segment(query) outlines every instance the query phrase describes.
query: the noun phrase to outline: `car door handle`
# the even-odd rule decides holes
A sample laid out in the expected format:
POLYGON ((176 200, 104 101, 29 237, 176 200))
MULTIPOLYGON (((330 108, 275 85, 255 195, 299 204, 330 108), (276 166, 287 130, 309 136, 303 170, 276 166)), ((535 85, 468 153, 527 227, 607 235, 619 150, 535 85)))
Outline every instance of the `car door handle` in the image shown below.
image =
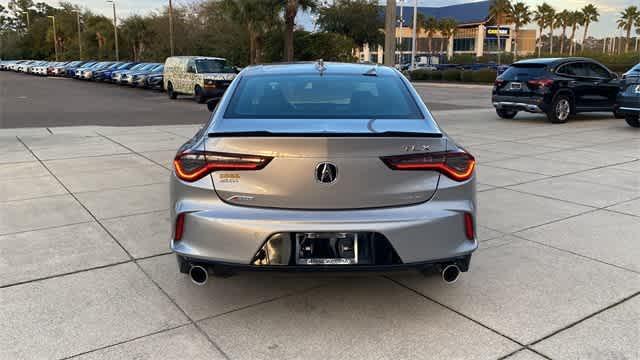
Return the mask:
POLYGON ((569 86, 575 86, 579 83, 578 82, 574 80, 570 80, 572 81, 569 81, 569 86))

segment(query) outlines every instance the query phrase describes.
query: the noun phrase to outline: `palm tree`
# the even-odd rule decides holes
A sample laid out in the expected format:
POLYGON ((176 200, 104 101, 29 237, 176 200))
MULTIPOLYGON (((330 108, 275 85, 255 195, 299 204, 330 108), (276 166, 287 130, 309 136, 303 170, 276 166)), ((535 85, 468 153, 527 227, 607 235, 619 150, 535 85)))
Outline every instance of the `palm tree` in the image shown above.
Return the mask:
POLYGON ((556 23, 558 27, 562 28, 562 33, 560 47, 560 55, 564 55, 564 48, 567 28, 571 25, 571 14, 568 10, 564 10, 556 15, 556 23))
POLYGON ((489 11, 489 16, 493 18, 496 24, 497 31, 496 32, 497 36, 498 48, 498 64, 502 63, 501 62, 501 58, 502 48, 500 42, 500 34, 501 24, 506 23, 508 20, 511 8, 510 0, 492 0, 489 11))
POLYGON ((513 3, 509 11, 509 16, 514 24, 515 28, 514 35, 514 60, 517 59, 518 52, 517 43, 517 38, 520 28, 526 25, 531 22, 532 13, 529 8, 524 2, 518 2, 514 4, 513 3))
MULTIPOLYGON (((553 36, 554 30, 556 26, 556 12, 554 8, 549 5, 548 4, 548 8, 546 10, 545 17, 545 21, 547 25, 549 28, 549 54, 551 55, 553 52, 553 36)), ((542 4, 545 5, 545 3, 542 4)))
POLYGON ((542 41, 543 32, 547 25, 547 17, 546 15, 550 6, 546 3, 541 4, 543 5, 538 5, 534 11, 532 20, 535 22, 538 27, 539 33, 539 37, 537 46, 538 52, 538 57, 542 56, 541 55, 542 41))
POLYGON ((438 21, 435 17, 431 16, 429 16, 429 17, 425 19, 423 24, 422 25, 424 30, 426 31, 428 40, 428 50, 431 55, 433 52, 433 37, 435 34, 439 29, 439 25, 438 21))
POLYGON ((449 18, 445 18, 440 21, 440 31, 443 37, 441 44, 441 53, 445 52, 444 51, 444 47, 445 41, 447 44, 447 49, 449 44, 448 41, 451 37, 455 35, 458 25, 455 19, 449 18))
POLYGON ((279 10, 278 6, 280 0, 223 0, 222 7, 224 13, 245 28, 247 32, 249 40, 249 63, 253 64, 262 62, 262 48, 264 35, 273 25, 278 15, 279 10))
POLYGON ((617 19, 618 28, 625 30, 626 32, 625 52, 629 51, 630 40, 631 34, 631 30, 635 23, 639 21, 640 16, 640 12, 638 11, 638 7, 634 6, 628 6, 625 10, 621 12, 618 21, 617 19))
POLYGON ((584 30, 582 44, 582 50, 584 53, 584 47, 585 41, 587 36, 590 23, 598 21, 600 15, 598 11, 597 7, 592 4, 590 4, 583 7, 582 12, 584 16, 584 30))
POLYGON ((569 55, 572 56, 575 50, 575 34, 578 27, 584 25, 584 16, 581 11, 577 10, 579 11, 574 11, 570 12, 569 23, 571 27, 571 35, 569 41, 570 42, 569 47, 569 55))
POLYGON ((313 10, 317 8, 317 2, 314 0, 282 0, 284 8, 285 29, 284 42, 284 55, 285 61, 293 61, 294 53, 293 40, 295 24, 295 20, 298 10, 308 11, 309 10, 313 10))

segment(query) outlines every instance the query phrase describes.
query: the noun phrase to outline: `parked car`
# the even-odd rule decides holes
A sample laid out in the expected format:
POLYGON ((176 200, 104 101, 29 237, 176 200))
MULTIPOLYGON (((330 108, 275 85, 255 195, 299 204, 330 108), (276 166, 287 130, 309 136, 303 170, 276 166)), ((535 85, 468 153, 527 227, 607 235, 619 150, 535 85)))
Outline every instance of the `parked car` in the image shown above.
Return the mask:
POLYGON ((209 274, 225 274, 241 269, 262 270, 345 271, 439 268, 445 281, 452 282, 469 267, 471 255, 477 247, 474 221, 476 212, 474 158, 440 129, 411 83, 395 69, 361 64, 325 63, 321 62, 255 66, 244 69, 222 99, 208 124, 178 150, 171 175, 170 208, 173 231, 170 247, 177 255, 179 271, 190 274, 193 282, 200 285, 206 283, 209 274))
POLYGON ((637 64, 629 70, 622 75, 622 79, 625 79, 629 77, 640 77, 640 63, 638 64, 637 64))
POLYGON ((124 75, 130 72, 137 71, 148 65, 150 63, 139 63, 127 69, 119 70, 114 70, 111 75, 111 82, 115 83, 120 84, 124 75))
POLYGON ((542 58, 519 61, 513 64, 495 80, 491 99, 499 117, 509 119, 513 119, 520 110, 535 113, 545 113, 551 123, 564 123, 574 114, 582 112, 606 111, 615 113, 616 98, 620 88, 620 82, 617 75, 601 64, 591 59, 585 58, 542 58))
POLYGON ((104 62, 100 62, 92 66, 81 71, 79 78, 85 80, 93 80, 93 76, 94 72, 99 71, 106 69, 114 64, 114 62, 111 62, 108 61, 104 62))
POLYGON ((150 74, 145 80, 144 88, 151 89, 163 90, 164 78, 163 73, 158 73, 160 74, 150 74))
POLYGON ((133 62, 126 62, 124 63, 119 63, 104 70, 99 71, 94 74, 94 80, 99 81, 111 81, 112 75, 115 71, 122 71, 127 70, 139 63, 133 62))
POLYGON ((66 70, 67 68, 81 65, 84 62, 80 61, 70 61, 70 62, 59 64, 52 67, 51 74, 53 76, 62 76, 66 75, 66 70))
POLYGON ((237 72, 224 58, 212 57, 186 56, 178 56, 166 58, 164 69, 164 78, 165 88, 170 99, 176 99, 179 94, 193 96, 195 101, 199 103, 204 103, 207 98, 221 96, 236 76, 237 72))
POLYGON ((631 127, 638 128, 640 127, 640 63, 626 73, 623 82, 622 90, 618 93, 617 100, 618 112, 623 115, 626 121, 631 127))
POLYGON ((65 76, 67 77, 71 77, 75 78, 76 74, 78 70, 86 68, 95 64, 97 62, 93 61, 87 61, 74 66, 67 67, 65 76))
MULTIPOLYGON (((80 76, 81 72, 94 66, 99 62, 96 61, 90 61, 78 67, 70 69, 74 72, 70 75, 70 77, 77 78, 80 76)), ((66 72, 69 74, 69 71, 66 72)))
POLYGON ((146 87, 146 80, 148 76, 153 75, 162 74, 164 70, 164 64, 157 64, 149 70, 142 70, 138 72, 130 74, 128 78, 128 82, 130 86, 137 87, 146 87))
POLYGON ((121 77, 120 82, 121 84, 125 85, 130 85, 130 86, 134 85, 134 76, 138 74, 142 74, 151 71, 155 68, 161 65, 160 63, 146 63, 145 66, 144 66, 139 69, 132 71, 125 72, 121 77))

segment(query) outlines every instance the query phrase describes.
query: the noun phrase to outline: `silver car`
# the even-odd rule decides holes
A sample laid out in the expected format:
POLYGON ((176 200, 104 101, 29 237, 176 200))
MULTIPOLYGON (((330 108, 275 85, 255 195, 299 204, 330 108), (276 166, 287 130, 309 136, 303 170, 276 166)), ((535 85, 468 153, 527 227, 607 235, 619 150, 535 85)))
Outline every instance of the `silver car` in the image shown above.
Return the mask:
POLYGON ((211 274, 225 276, 240 270, 348 271, 369 270, 383 271, 407 268, 422 270, 437 268, 446 282, 454 282, 460 273, 468 270, 471 255, 477 247, 475 223, 476 214, 475 158, 441 130, 409 81, 394 68, 360 64, 325 63, 321 62, 254 66, 244 69, 232 83, 215 108, 209 122, 177 152, 171 177, 170 204, 172 224, 171 248, 177 255, 179 271, 190 274, 193 282, 202 286, 211 274))

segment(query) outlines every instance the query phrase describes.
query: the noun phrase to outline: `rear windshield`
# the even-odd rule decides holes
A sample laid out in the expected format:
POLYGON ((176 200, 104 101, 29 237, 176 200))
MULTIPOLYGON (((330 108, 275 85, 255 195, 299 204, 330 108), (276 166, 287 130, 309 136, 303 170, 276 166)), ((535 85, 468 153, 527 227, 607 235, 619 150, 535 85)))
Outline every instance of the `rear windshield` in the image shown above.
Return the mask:
POLYGON ((228 64, 226 60, 218 59, 200 59, 195 61, 196 68, 198 73, 234 73, 235 69, 228 64))
POLYGON ((384 76, 342 75, 281 75, 254 76, 242 78, 226 111, 225 117, 265 119, 276 118, 341 119, 353 118, 378 119, 419 119, 423 117, 405 84, 398 77, 384 76))
POLYGON ((500 79, 507 80, 524 80, 533 79, 541 77, 545 74, 546 70, 546 64, 520 64, 518 65, 511 65, 504 73, 500 75, 500 79))

